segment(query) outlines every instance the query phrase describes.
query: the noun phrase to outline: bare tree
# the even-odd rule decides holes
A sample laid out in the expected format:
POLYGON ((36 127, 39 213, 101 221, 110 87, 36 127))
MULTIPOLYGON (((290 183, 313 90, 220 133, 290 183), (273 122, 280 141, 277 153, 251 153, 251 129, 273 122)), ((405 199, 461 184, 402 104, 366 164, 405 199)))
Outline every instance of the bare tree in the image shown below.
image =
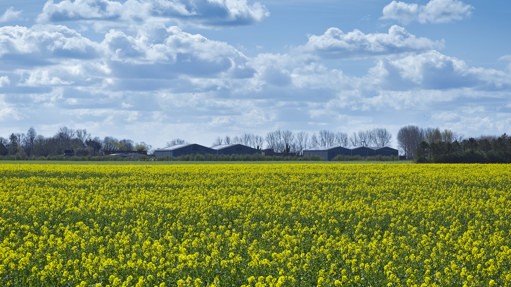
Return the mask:
POLYGON ((224 141, 223 139, 224 144, 229 145, 232 143, 231 138, 229 136, 225 136, 224 141))
POLYGON ((319 139, 320 147, 326 148, 334 146, 335 142, 335 133, 332 132, 327 130, 321 130, 319 133, 319 139))
POLYGON ((370 130, 365 130, 367 131, 359 131, 358 133, 358 137, 362 146, 374 146, 375 144, 375 137, 374 133, 370 130))
POLYGON ((443 142, 447 142, 452 143, 456 141, 460 142, 463 140, 463 136, 459 135, 451 130, 449 129, 445 129, 445 130, 441 132, 441 137, 443 142))
POLYGON ((277 151, 279 147, 278 146, 279 136, 280 135, 275 132, 270 132, 268 133, 267 134, 265 140, 266 138, 267 147, 270 149, 274 149, 272 150, 277 151))
POLYGON ((218 146, 223 145, 223 139, 221 137, 217 137, 219 138, 216 138, 212 145, 214 146, 218 146))
POLYGON ((337 146, 346 147, 348 146, 348 136, 346 133, 338 132, 335 135, 335 143, 337 146))
POLYGON ((75 131, 72 129, 68 128, 64 126, 65 127, 61 127, 55 137, 60 139, 71 140, 75 135, 75 131))
POLYGON ((350 143, 352 147, 357 147, 361 146, 361 141, 357 133, 354 132, 349 138, 350 143))
POLYGON ((241 137, 241 143, 244 145, 252 147, 254 139, 253 140, 254 135, 246 133, 241 137))
POLYGON ((269 132, 266 137, 266 140, 268 147, 272 149, 276 152, 289 152, 291 148, 291 144, 293 140, 293 134, 291 131, 287 131, 275 130, 277 131, 269 132))
POLYGON ((292 131, 288 130, 281 132, 281 139, 284 145, 284 152, 286 152, 288 153, 292 151, 294 152, 295 151, 293 145, 292 147, 294 140, 294 135, 292 131))
POLYGON ((442 135, 439 129, 440 128, 428 128, 424 130, 424 135, 425 141, 429 144, 430 144, 443 141, 442 140, 442 135))
POLYGON ((72 138, 73 140, 75 134, 74 130, 71 129, 66 127, 62 127, 53 138, 56 146, 57 152, 57 154, 61 154, 67 149, 73 148, 72 147, 72 138))
POLYGON ((77 129, 75 132, 76 138, 78 138, 84 145, 89 138, 90 140, 91 135, 85 130, 87 129, 77 129))
POLYGON ((445 129, 441 134, 442 138, 442 141, 445 142, 451 143, 454 142, 454 132, 450 131, 452 130, 445 129))
POLYGON ((112 137, 108 136, 104 138, 102 144, 102 150, 107 154, 112 153, 118 151, 118 140, 112 137))
POLYGON ((236 136, 233 140, 234 143, 237 143, 245 145, 253 148, 260 149, 261 149, 263 144, 264 144, 264 139, 260 136, 253 134, 245 133, 240 137, 236 136))
POLYGON ((375 142, 375 146, 378 147, 384 147, 389 145, 391 141, 392 137, 391 133, 386 129, 384 128, 375 128, 377 129, 373 129, 372 132, 374 136, 375 142))
POLYGON ((310 147, 316 148, 320 147, 320 143, 318 138, 316 134, 314 134, 311 136, 310 143, 310 147))
POLYGON ((237 136, 236 136, 232 138, 231 144, 242 144, 243 142, 242 143, 242 138, 241 138, 237 136))
POLYGON ((258 135, 257 134, 254 138, 254 145, 253 147, 257 149, 262 149, 264 142, 264 138, 262 136, 258 135))
POLYGON ((416 126, 411 125, 403 127, 399 130, 397 138, 399 146, 405 154, 407 159, 412 159, 415 157, 416 151, 422 141, 424 141, 424 131, 420 128, 416 126))
POLYGON ((167 141, 167 146, 170 147, 178 145, 182 145, 187 143, 188 142, 184 140, 179 138, 177 138, 172 140, 168 142, 167 141))
POLYGON ((294 144, 295 152, 296 150, 297 154, 301 155, 306 148, 308 148, 309 144, 309 136, 307 132, 305 132, 301 131, 296 134, 294 144))
POLYGON ((451 130, 449 129, 445 129, 441 132, 439 128, 428 128, 424 130, 424 137, 426 142, 430 144, 434 143, 443 142, 453 143, 453 142, 457 141, 459 142, 463 140, 463 137, 457 134, 451 130))

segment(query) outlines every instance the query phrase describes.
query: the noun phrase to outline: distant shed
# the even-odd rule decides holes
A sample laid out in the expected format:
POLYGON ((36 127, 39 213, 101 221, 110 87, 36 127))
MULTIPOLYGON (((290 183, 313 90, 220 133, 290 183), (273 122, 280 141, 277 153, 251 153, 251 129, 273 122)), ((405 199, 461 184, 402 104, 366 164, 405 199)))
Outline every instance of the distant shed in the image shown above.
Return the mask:
POLYGON ((351 155, 351 150, 343 147, 338 146, 340 147, 322 148, 318 148, 314 149, 306 150, 303 151, 303 156, 307 157, 308 156, 318 156, 323 160, 329 161, 333 160, 336 156, 340 155, 344 155, 347 156, 351 155))
POLYGON ((398 151, 399 150, 388 147, 360 147, 352 149, 352 155, 358 155, 363 157, 372 156, 376 156, 380 155, 381 156, 398 156, 398 151))
POLYGON ((166 157, 164 156, 173 157, 177 157, 185 155, 200 154, 204 155, 207 154, 216 154, 217 152, 216 150, 197 144, 184 144, 182 145, 178 145, 170 147, 163 149, 159 149, 154 152, 154 157, 166 157))
POLYGON ((351 155, 355 156, 358 155, 364 157, 377 155, 377 149, 379 148, 369 147, 358 147, 351 150, 351 155))
POLYGON ((216 150, 217 154, 224 155, 251 155, 261 153, 261 151, 257 149, 255 149, 251 147, 240 144, 232 144, 228 145, 221 145, 212 147, 212 149, 216 150))
POLYGON ((399 154, 399 151, 396 149, 388 147, 384 147, 377 149, 377 155, 388 156, 396 156, 396 158, 399 154))

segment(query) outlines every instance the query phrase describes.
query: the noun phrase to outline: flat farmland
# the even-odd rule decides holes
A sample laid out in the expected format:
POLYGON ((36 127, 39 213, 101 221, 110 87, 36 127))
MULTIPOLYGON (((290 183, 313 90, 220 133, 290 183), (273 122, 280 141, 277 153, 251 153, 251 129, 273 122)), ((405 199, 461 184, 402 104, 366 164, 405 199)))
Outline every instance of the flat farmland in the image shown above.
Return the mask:
POLYGON ((0 164, 0 286, 465 286, 511 286, 511 165, 329 164, 101 165, 18 164, 0 164))

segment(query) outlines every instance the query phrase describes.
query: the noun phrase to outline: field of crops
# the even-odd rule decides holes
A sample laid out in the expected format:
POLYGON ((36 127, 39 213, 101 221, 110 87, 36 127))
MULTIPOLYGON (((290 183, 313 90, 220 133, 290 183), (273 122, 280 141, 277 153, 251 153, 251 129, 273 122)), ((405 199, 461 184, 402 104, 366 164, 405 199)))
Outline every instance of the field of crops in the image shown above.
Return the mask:
POLYGON ((511 165, 317 164, 191 165, 159 166, 153 165, 24 165, 0 164, 0 286, 326 286, 511 286, 511 165))

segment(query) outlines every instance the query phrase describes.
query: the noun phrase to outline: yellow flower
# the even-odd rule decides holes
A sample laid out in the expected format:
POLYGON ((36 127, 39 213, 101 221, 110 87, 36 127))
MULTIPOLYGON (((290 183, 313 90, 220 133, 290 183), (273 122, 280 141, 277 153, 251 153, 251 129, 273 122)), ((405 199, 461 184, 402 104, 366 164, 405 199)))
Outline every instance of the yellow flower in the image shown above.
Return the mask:
POLYGON ((251 284, 256 280, 254 276, 250 276, 248 279, 248 283, 251 284))

